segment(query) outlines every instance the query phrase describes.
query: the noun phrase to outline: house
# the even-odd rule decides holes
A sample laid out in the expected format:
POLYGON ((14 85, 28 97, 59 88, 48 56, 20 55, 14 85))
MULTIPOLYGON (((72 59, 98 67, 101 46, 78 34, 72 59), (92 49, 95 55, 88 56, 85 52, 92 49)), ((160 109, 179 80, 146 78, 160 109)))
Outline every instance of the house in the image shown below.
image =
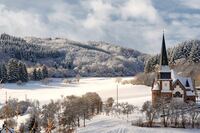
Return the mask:
POLYGON ((4 128, 0 130, 0 133, 14 133, 14 129, 12 129, 8 128, 6 132, 6 128, 4 128))
POLYGON ((2 129, 0 129, 0 133, 14 133, 14 129, 6 127, 6 126, 5 122, 2 127, 2 129))
POLYGON ((185 102, 191 101, 196 102, 196 97, 195 88, 192 81, 191 77, 182 77, 176 74, 176 73, 172 68, 171 70, 168 64, 168 60, 165 42, 165 38, 163 33, 162 47, 161 50, 160 62, 159 69, 157 72, 157 76, 153 82, 152 87, 152 104, 156 106, 156 102, 160 99, 170 100, 173 99, 185 102))

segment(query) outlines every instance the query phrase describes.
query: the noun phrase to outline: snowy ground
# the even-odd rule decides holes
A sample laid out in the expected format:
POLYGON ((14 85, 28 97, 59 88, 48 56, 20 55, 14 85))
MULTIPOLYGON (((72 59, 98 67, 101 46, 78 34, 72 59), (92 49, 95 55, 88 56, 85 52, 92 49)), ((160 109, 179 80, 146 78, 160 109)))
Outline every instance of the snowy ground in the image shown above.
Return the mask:
MULTIPOLYGON (((31 81, 25 85, 21 86, 14 84, 5 84, 1 90, 0 91, 0 102, 4 104, 5 98, 5 92, 7 92, 8 96, 9 97, 13 98, 17 98, 20 100, 24 100, 27 95, 28 100, 29 99, 35 100, 33 99, 35 99, 39 100, 41 104, 47 103, 50 99, 54 99, 55 100, 62 97, 61 96, 61 95, 65 96, 70 95, 77 95, 79 96, 86 93, 87 92, 96 92, 101 96, 103 100, 105 100, 109 97, 117 98, 116 97, 116 81, 115 83, 116 78, 84 78, 80 80, 80 83, 66 84, 62 82, 62 79, 55 79, 50 83, 51 84, 45 85, 40 82, 35 82, 31 81)), ((146 86, 138 85, 134 86, 130 84, 124 85, 119 84, 119 101, 123 102, 127 102, 131 103, 135 105, 140 105, 145 101, 150 99, 150 88, 146 86)), ((128 77, 127 78, 123 78, 123 80, 128 80, 133 78, 128 77)))
POLYGON ((80 133, 199 133, 200 131, 199 129, 193 129, 169 128, 149 128, 132 126, 130 122, 128 122, 125 120, 121 120, 117 118, 108 116, 100 115, 95 117, 94 117, 91 121, 87 122, 87 126, 84 128, 85 127, 80 128, 75 132, 80 133))
MULTIPOLYGON (((5 84, 0 91, 0 102, 4 105, 5 97, 5 91, 9 95, 7 96, 13 98, 17 98, 20 100, 24 100, 26 94, 28 98, 33 100, 35 99, 39 100, 41 104, 47 103, 51 99, 55 100, 61 97, 61 95, 65 96, 70 95, 81 95, 87 92, 97 92, 101 96, 104 101, 109 97, 116 98, 116 81, 115 83, 116 78, 84 78, 80 80, 80 83, 66 84, 62 82, 62 79, 54 79, 49 85, 45 85, 40 82, 34 82, 32 81, 23 86, 19 86, 15 84, 5 84)), ((195 133, 200 132, 200 130, 194 129, 190 129, 156 128, 143 128, 139 127, 131 126, 130 122, 115 117, 100 115, 95 117, 86 123, 87 127, 77 129, 76 133, 152 133, 182 133, 193 132, 195 133)), ((123 85, 119 84, 119 102, 128 102, 137 106, 141 106, 145 101, 151 99, 151 91, 150 87, 145 86, 141 85, 130 85, 132 84, 123 85)), ((23 122, 27 119, 28 115, 15 118, 18 122, 23 122)), ((127 77, 122 80, 129 80, 133 78, 127 77)), ((3 121, 4 120, 0 120, 0 126, 3 121)))

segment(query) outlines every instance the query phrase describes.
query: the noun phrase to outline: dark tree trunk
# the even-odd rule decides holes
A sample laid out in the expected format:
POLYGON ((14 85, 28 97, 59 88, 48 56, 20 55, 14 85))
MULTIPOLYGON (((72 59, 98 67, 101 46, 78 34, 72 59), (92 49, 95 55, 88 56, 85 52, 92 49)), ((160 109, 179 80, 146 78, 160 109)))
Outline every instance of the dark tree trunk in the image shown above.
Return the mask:
POLYGON ((85 126, 85 112, 84 115, 84 120, 83 118, 84 122, 84 128, 85 126))
POLYGON ((78 124, 78 127, 80 127, 80 120, 79 116, 77 120, 78 124))

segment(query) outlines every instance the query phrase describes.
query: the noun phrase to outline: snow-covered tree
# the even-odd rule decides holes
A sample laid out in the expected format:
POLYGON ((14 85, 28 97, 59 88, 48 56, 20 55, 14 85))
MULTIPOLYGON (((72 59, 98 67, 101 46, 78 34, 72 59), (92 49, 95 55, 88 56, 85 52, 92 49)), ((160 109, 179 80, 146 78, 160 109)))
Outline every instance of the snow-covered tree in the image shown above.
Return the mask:
POLYGON ((152 127, 154 120, 157 116, 158 112, 157 108, 153 107, 152 103, 150 101, 146 101, 142 106, 141 112, 145 113, 146 117, 146 121, 147 120, 149 126, 152 127))
POLYGON ((18 61, 14 59, 10 59, 7 66, 8 67, 7 72, 8 70, 8 81, 11 82, 17 82, 19 79, 19 72, 18 61))
POLYGON ((43 64, 42 71, 43 78, 48 78, 48 70, 46 66, 44 65, 43 64))
POLYGON ((37 115, 35 114, 31 114, 30 118, 28 119, 25 125, 27 126, 26 129, 26 131, 29 131, 31 133, 39 133, 41 129, 40 128, 40 120, 38 115, 37 117, 38 113, 37 115))
POLYGON ((37 76, 37 69, 35 67, 33 71, 32 78, 33 80, 37 80, 38 79, 37 76))
POLYGON ((58 103, 53 101, 52 99, 51 102, 48 104, 43 105, 42 108, 42 112, 41 110, 42 115, 42 119, 41 123, 42 121, 42 126, 45 128, 49 127, 48 126, 48 121, 51 120, 53 122, 55 119, 55 114, 59 111, 59 107, 60 108, 58 103))
POLYGON ((37 80, 42 80, 43 77, 41 69, 39 68, 37 71, 37 80))
POLYGON ((189 56, 190 60, 191 61, 195 63, 196 63, 200 62, 200 44, 195 43, 195 45, 194 43, 191 49, 190 58, 189 56))
POLYGON ((21 62, 18 63, 19 71, 19 80, 23 82, 27 82, 28 80, 28 74, 27 69, 25 64, 21 62))
POLYGON ((7 69, 5 64, 1 64, 0 67, 0 79, 1 83, 4 83, 8 81, 7 69))

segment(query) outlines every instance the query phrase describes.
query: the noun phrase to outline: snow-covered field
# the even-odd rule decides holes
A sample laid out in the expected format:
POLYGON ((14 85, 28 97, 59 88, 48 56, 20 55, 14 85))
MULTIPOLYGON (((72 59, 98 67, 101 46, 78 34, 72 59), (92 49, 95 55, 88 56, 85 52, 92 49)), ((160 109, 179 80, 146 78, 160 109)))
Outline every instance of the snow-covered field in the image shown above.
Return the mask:
POLYGON ((172 128, 149 128, 132 126, 131 123, 127 123, 126 120, 121 120, 117 118, 108 116, 100 115, 95 117, 90 121, 88 122, 86 127, 79 128, 76 132, 79 133, 199 133, 200 131, 199 129, 190 129, 172 128))
MULTIPOLYGON (((4 104, 5 98, 5 93, 7 92, 8 97, 14 98, 18 98, 20 100, 24 100, 25 98, 26 97, 33 100, 35 99, 39 100, 41 104, 45 104, 45 103, 49 102, 50 98, 55 100, 62 97, 61 96, 61 95, 65 96, 70 95, 75 95, 79 96, 86 93, 87 92, 96 92, 101 96, 103 100, 105 100, 109 97, 113 97, 115 100, 116 96, 116 81, 115 83, 116 78, 84 78, 80 80, 80 83, 76 83, 68 84, 62 82, 62 79, 54 79, 47 85, 43 84, 40 82, 35 82, 31 81, 25 85, 21 86, 14 84, 7 84, 3 85, 3 89, 0 90, 0 102, 4 104)), ((130 84, 126 84, 126 85, 119 84, 119 101, 122 102, 128 102, 138 106, 145 101, 150 99, 150 87, 145 86, 141 85, 136 85, 134 86, 130 84)), ((127 78, 123 78, 123 80, 129 80, 133 78, 129 77, 125 77, 127 78)))
MULTIPOLYGON (((116 98, 116 81, 115 83, 116 78, 82 78, 79 83, 66 84, 62 82, 62 79, 54 79, 47 85, 43 84, 40 82, 34 82, 32 81, 22 86, 14 84, 5 84, 0 91, 0 102, 4 105, 5 97, 5 91, 9 95, 7 96, 13 98, 17 98, 20 100, 24 100, 26 97, 33 100, 35 99, 40 101, 41 105, 47 103, 51 99, 55 100, 61 97, 61 95, 65 96, 70 95, 77 95, 79 96, 88 92, 97 92, 101 96, 104 101, 109 97, 116 98)), ((91 120, 86 122, 86 128, 82 127, 76 130, 77 133, 161 133, 182 133, 193 132, 195 133, 200 132, 200 130, 196 129, 186 129, 164 128, 143 128, 139 127, 131 126, 131 123, 116 117, 102 115, 98 115, 91 120)), ((151 99, 151 91, 150 87, 145 86, 141 85, 135 85, 127 84, 125 85, 119 84, 119 102, 128 102, 137 106, 141 106, 145 101, 151 99)), ((19 119, 15 118, 18 122, 24 122, 27 117, 27 115, 23 116, 20 116, 19 119)), ((133 78, 127 77, 122 80, 129 80, 133 78)), ((0 123, 4 122, 1 119, 0 123)))

